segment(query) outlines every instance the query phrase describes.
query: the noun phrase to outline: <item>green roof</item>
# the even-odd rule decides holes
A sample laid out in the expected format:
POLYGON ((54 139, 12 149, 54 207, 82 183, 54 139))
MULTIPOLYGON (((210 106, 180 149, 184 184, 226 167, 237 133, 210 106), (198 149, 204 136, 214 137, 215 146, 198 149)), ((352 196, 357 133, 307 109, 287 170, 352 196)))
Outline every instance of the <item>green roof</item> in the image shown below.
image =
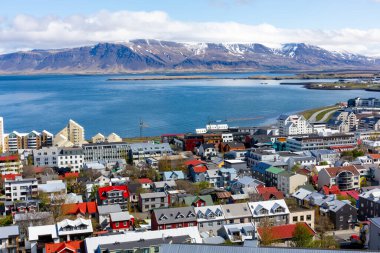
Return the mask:
POLYGON ((200 196, 188 196, 183 198, 183 200, 186 206, 190 206, 199 199, 201 199, 206 202, 206 206, 210 206, 214 204, 213 203, 211 195, 204 195, 200 196))
POLYGON ((283 170, 285 169, 275 167, 271 166, 273 167, 270 167, 265 171, 268 172, 275 174, 278 174, 286 170, 283 170))

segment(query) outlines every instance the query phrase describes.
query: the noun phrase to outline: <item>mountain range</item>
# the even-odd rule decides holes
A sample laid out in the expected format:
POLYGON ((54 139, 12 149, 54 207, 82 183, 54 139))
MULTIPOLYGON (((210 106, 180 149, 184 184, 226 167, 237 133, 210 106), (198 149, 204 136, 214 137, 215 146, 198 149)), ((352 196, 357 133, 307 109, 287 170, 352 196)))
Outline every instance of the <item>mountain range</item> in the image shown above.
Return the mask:
POLYGON ((329 51, 316 46, 299 43, 291 43, 285 44, 280 48, 270 48, 260 44, 202 43, 181 43, 166 41, 140 39, 122 43, 100 43, 95 45, 64 49, 23 51, 0 55, 0 73, 4 74, 17 73, 128 73, 140 72, 181 71, 292 71, 365 70, 380 70, 380 59, 355 54, 329 51))

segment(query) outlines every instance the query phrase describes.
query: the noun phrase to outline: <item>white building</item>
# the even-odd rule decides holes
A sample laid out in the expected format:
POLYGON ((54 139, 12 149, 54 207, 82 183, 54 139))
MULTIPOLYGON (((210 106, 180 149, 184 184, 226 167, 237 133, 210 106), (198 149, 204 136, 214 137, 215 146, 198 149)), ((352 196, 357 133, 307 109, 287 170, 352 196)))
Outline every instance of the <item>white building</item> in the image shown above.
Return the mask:
POLYGON ((277 122, 279 130, 279 134, 287 136, 292 135, 309 134, 313 133, 313 128, 311 124, 301 115, 281 115, 277 120, 277 122))
POLYGON ((57 147, 44 147, 42 148, 37 150, 33 150, 34 165, 37 166, 41 166, 54 167, 58 166, 57 163, 58 159, 58 155, 60 151, 57 147))
POLYGON ((20 176, 16 176, 15 180, 9 180, 5 179, 4 184, 6 200, 9 201, 14 201, 27 200, 37 196, 38 194, 38 183, 37 179, 33 178, 30 178, 24 179, 20 176))
POLYGON ((233 142, 233 134, 231 133, 223 133, 222 136, 222 142, 233 142))
POLYGON ((57 163, 58 161, 58 167, 61 168, 71 168, 72 173, 73 172, 79 172, 82 170, 84 161, 84 156, 83 149, 81 148, 62 148, 59 153, 58 156, 57 163))
POLYGON ((253 216, 253 220, 256 224, 268 218, 273 225, 279 225, 288 224, 289 214, 290 213, 287 205, 284 199, 279 199, 281 200, 273 200, 253 202, 249 202, 248 205, 253 216))
POLYGON ((209 232, 210 234, 217 235, 217 231, 225 224, 225 219, 223 211, 221 205, 212 205, 214 206, 209 206, 197 207, 193 208, 195 209, 196 216, 197 218, 198 228, 200 232, 209 232))

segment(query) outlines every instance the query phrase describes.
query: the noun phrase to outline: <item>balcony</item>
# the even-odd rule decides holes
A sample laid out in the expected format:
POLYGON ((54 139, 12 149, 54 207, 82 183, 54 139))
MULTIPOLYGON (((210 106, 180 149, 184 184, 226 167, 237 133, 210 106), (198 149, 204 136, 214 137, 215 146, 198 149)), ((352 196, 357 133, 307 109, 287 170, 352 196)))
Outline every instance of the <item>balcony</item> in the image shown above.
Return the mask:
POLYGON ((5 245, 7 249, 8 248, 14 248, 18 246, 17 240, 13 239, 15 240, 7 240, 5 245))

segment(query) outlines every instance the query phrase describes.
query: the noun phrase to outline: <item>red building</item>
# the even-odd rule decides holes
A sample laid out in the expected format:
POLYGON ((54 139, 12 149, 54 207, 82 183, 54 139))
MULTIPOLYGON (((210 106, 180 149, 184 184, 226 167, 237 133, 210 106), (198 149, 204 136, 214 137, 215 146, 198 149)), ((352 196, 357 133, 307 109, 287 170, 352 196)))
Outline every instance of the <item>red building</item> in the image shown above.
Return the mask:
POLYGON ((200 145, 200 144, 204 143, 204 140, 203 135, 186 135, 184 139, 184 149, 185 151, 189 151, 194 152, 195 147, 200 145))
POLYGON ((129 193, 128 187, 125 185, 122 185, 118 186, 111 186, 101 187, 98 189, 97 204, 100 205, 106 205, 119 204, 122 209, 123 210, 127 210, 127 206, 130 194, 129 193))
POLYGON ((130 212, 117 212, 115 213, 111 213, 110 216, 110 226, 112 229, 113 230, 127 230, 131 229, 134 225, 135 220, 133 216, 128 213, 130 212))
POLYGON ((178 228, 187 227, 197 226, 197 222, 194 207, 180 207, 178 208, 169 208, 155 209, 152 211, 151 222, 151 230, 161 230, 178 228))

